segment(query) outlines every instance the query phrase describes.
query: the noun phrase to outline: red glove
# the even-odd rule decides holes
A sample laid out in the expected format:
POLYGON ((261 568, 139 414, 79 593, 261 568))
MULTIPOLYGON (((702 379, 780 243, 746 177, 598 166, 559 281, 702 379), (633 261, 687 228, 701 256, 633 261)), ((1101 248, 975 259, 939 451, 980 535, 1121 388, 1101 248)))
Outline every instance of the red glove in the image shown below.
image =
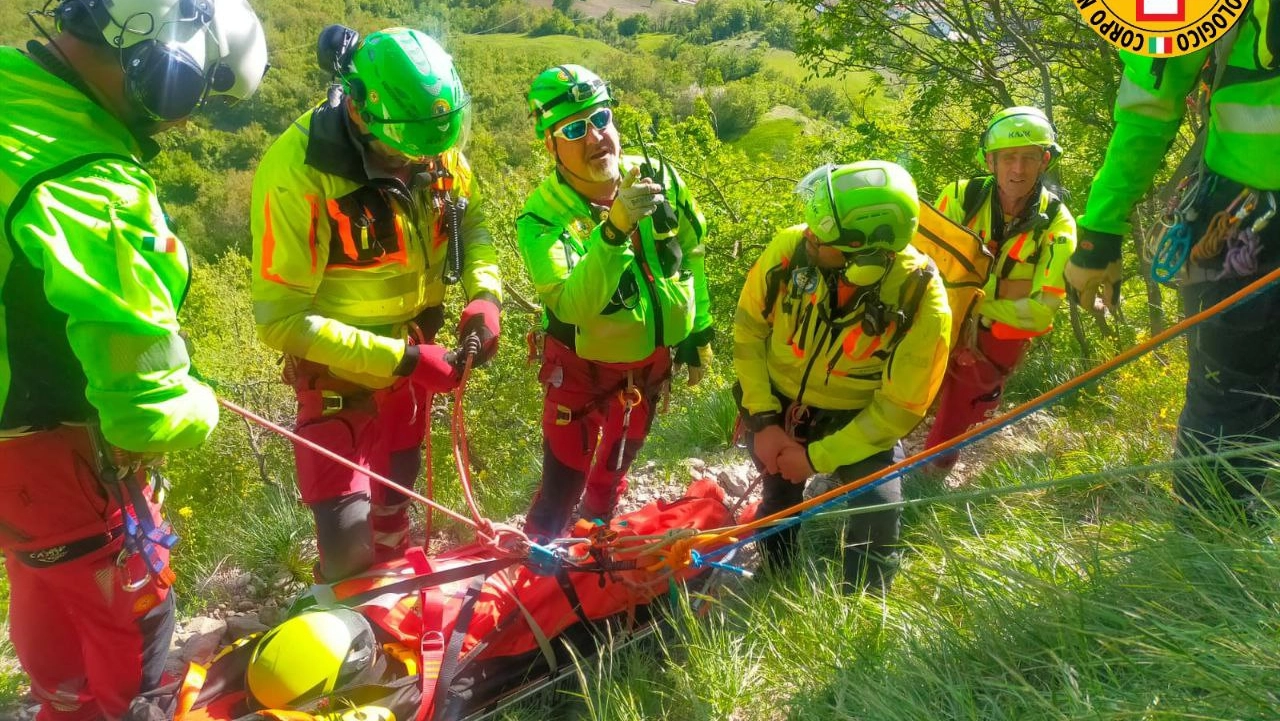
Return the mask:
POLYGON ((416 357, 416 361, 407 374, 409 380, 430 393, 446 393, 454 389, 461 380, 455 363, 456 353, 435 344, 421 344, 416 346, 410 346, 406 352, 406 361, 411 355, 416 357))
POLYGON ((500 330, 500 308, 497 303, 487 298, 476 298, 468 303, 461 313, 458 326, 458 338, 461 346, 465 347, 467 336, 475 334, 480 342, 480 350, 473 362, 474 367, 485 364, 494 356, 497 350, 500 330))

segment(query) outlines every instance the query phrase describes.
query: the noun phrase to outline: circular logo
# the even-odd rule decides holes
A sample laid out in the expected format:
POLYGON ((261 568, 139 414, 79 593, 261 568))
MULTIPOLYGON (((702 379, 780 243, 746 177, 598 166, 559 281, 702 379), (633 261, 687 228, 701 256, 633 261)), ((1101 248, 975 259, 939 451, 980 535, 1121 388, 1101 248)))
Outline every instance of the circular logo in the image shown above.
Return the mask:
POLYGON ((1188 54, 1207 47, 1227 33, 1244 12, 1248 0, 1073 0, 1087 25, 1109 42, 1123 50, 1150 57, 1166 57, 1188 54))
POLYGON ((445 98, 437 98, 433 104, 433 115, 439 116, 448 114, 452 109, 451 104, 445 98))

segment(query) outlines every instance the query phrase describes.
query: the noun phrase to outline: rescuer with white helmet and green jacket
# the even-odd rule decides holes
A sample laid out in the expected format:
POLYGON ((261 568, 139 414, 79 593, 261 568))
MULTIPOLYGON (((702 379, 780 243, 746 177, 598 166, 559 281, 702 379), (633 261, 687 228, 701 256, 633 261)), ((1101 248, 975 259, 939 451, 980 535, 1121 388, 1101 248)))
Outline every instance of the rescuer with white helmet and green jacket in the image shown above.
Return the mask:
MULTIPOLYGON (((1280 5, 1274 0, 1253 0, 1236 23, 1236 35, 1227 34, 1212 45, 1186 55, 1152 58, 1121 52, 1123 75, 1114 108, 1115 127, 1104 161, 1093 180, 1081 226, 1080 242, 1065 273, 1086 308, 1093 309, 1096 301, 1114 308, 1119 299, 1124 238, 1130 231, 1130 213, 1149 188, 1179 130, 1190 93, 1201 87, 1211 92, 1203 102, 1203 146, 1187 165, 1201 169, 1171 181, 1180 185, 1154 264, 1160 278, 1179 278, 1183 310, 1188 316, 1218 303, 1280 264, 1280 219, 1274 218, 1280 193, 1280 5)), ((1188 374, 1176 442, 1178 456, 1197 456, 1246 443, 1270 443, 1280 437, 1280 286, 1273 283, 1250 299, 1193 327, 1188 335, 1188 374)), ((1196 507, 1214 506, 1236 514, 1237 503, 1217 504, 1214 499, 1231 498, 1249 508, 1258 488, 1273 474, 1270 455, 1217 461, 1209 468, 1184 467, 1174 473, 1174 489, 1182 500, 1196 507)))
MULTIPOLYGON (((321 33, 318 54, 322 67, 340 79, 327 100, 298 118, 267 151, 255 175, 252 202, 254 312, 261 340, 286 354, 286 379, 298 391, 298 434, 412 489, 419 473, 432 393, 448 392, 459 382, 458 357, 433 341, 444 320, 442 308, 447 285, 458 282, 467 302, 457 327, 458 341, 474 337, 477 366, 496 352, 502 282, 470 167, 462 151, 470 116, 470 100, 449 56, 433 38, 414 30, 393 27, 363 38, 347 27, 331 26, 321 33)), ((320 555, 319 576, 331 582, 361 571, 376 560, 395 557, 408 547, 408 498, 299 445, 295 450, 300 491, 315 516, 320 555)))
MULTIPOLYGON (((1064 202, 1044 183, 1044 175, 1061 154, 1054 127, 1041 109, 1019 105, 999 111, 990 119, 979 142, 979 160, 991 174, 953 182, 942 191, 935 205, 942 214, 976 233, 996 259, 970 327, 963 330, 952 355, 926 445, 929 449, 954 438, 999 407, 1006 382, 1023 358, 1033 339, 1052 331, 1054 318, 1067 292, 1063 272, 1075 244, 1076 224, 1064 202)), ((951 451, 932 461, 938 470, 950 470, 959 456, 951 451)))
POLYGON ((0 213, 5 251, 0 259, 0 544, 9 585, 9 634, 43 721, 121 718, 136 695, 160 685, 175 618, 169 550, 177 539, 160 516, 158 463, 163 454, 201 445, 218 421, 218 405, 211 389, 194 377, 176 316, 190 282, 190 257, 164 215, 147 163, 160 148, 151 136, 188 118, 210 99, 237 101, 254 93, 268 67, 263 27, 245 0, 114 0, 61 0, 49 13, 31 13, 47 44, 31 40, 24 49, 0 46, 0 75, 6 95, 0 118, 0 213), (45 29, 51 16, 57 31, 45 29))
MULTIPOLYGON (((951 316, 942 282, 928 258, 908 244, 918 229, 919 203, 913 179, 901 166, 881 161, 863 161, 851 164, 819 167, 801 181, 798 191, 806 198, 805 223, 778 231, 749 272, 738 303, 734 327, 734 359, 741 411, 753 460, 764 475, 760 516, 775 513, 800 503, 805 483, 814 473, 829 473, 845 483, 882 469, 903 458, 900 440, 923 419, 942 381, 948 354, 951 316)), ((900 510, 894 509, 852 516, 846 530, 845 579, 848 589, 886 590, 894 572, 894 547, 898 541, 900 510)), ((794 555, 795 528, 761 539, 766 556, 771 563, 787 565, 794 555)), ((893 479, 853 498, 855 506, 901 501, 900 480, 893 479)))
POLYGON ((690 386, 700 381, 711 358, 712 321, 704 267, 706 222, 681 178, 669 164, 621 155, 609 86, 593 72, 577 65, 561 65, 543 71, 532 83, 527 98, 537 134, 556 161, 556 169, 532 192, 517 220, 518 248, 544 307, 541 380, 546 389, 543 417, 544 457, 542 481, 526 519, 526 531, 552 537, 563 531, 580 496, 586 518, 609 518, 625 486, 625 474, 652 425, 654 405, 675 364, 688 365, 690 386))

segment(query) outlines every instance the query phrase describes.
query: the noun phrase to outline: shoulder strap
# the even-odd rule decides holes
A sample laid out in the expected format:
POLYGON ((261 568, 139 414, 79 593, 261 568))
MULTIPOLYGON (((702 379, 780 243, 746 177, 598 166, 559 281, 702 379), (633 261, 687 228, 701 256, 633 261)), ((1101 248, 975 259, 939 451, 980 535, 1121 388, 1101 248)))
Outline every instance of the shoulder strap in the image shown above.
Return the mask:
POLYGON ((964 189, 962 201, 962 209, 964 217, 963 225, 967 227, 975 217, 979 208, 990 192, 991 181, 994 176, 987 175, 970 178, 964 189))

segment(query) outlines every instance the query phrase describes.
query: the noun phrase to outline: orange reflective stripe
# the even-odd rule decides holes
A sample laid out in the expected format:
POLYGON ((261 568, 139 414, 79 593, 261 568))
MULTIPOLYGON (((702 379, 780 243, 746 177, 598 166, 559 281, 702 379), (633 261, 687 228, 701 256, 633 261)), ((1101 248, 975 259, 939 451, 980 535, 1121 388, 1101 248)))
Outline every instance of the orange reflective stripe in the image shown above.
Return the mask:
POLYGON ((1025 340, 1038 337, 1052 330, 1052 325, 1043 331, 1039 332, 1021 329, 996 320, 992 325, 991 332, 994 338, 1001 340, 1025 340))
POLYGON ((949 204, 950 199, 949 196, 943 195, 940 203, 937 207, 938 211, 945 213, 946 210, 949 204))
POLYGON ((360 257, 351 233, 351 225, 349 217, 342 212, 335 199, 328 199, 327 204, 329 215, 337 222, 339 237, 342 243, 344 251, 348 258, 354 259, 360 257))
POLYGON ((1028 233, 1021 233, 1018 237, 1014 245, 1010 249, 1008 255, 1013 258, 1019 260, 1022 258, 1022 250, 1029 235, 1028 233))
POLYGON ((173 721, 181 721, 184 717, 193 707, 205 683, 207 675, 207 668, 193 662, 188 664, 187 670, 181 686, 177 694, 177 706, 174 712, 173 721))
POLYGON ((846 335, 842 343, 842 349, 845 354, 852 358, 854 350, 862 334, 862 330, 860 326, 852 328, 846 335))
POLYGON ((265 226, 262 242, 262 265, 260 271, 261 277, 268 281, 284 284, 283 278, 271 270, 274 262, 275 239, 272 216, 270 206, 271 195, 267 195, 264 201, 264 212, 265 226))
POLYGON ((1046 285, 1041 287, 1041 292, 1043 293, 1060 297, 1064 297, 1066 293, 1065 289, 1046 285))

